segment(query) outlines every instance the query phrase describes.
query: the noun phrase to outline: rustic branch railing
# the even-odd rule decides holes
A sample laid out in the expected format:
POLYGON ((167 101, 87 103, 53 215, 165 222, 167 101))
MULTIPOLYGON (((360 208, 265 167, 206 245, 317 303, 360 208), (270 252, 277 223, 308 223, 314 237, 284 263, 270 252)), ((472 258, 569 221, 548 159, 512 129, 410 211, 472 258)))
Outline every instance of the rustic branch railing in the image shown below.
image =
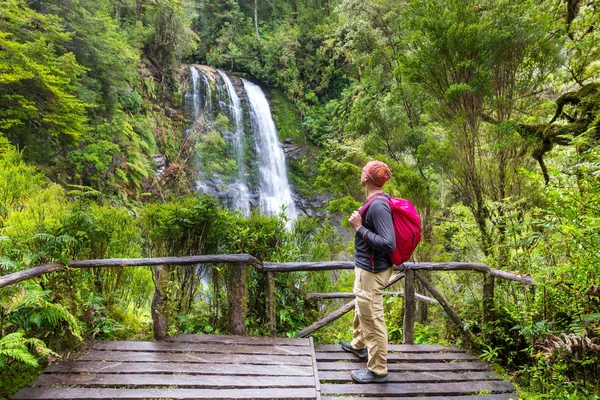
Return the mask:
MULTIPOLYGON (((227 254, 221 255, 128 259, 75 260, 65 263, 55 263, 43 265, 0 277, 0 288, 29 279, 70 268, 126 267, 137 266, 155 266, 154 272, 155 292, 152 303, 152 311, 154 336, 156 340, 163 340, 167 333, 166 286, 168 282, 168 266, 176 265, 215 264, 233 264, 235 281, 245 282, 248 273, 247 266, 251 265, 266 274, 267 319, 270 335, 276 335, 275 273, 302 271, 307 272, 346 269, 354 269, 354 263, 350 261, 316 262, 264 263, 249 254, 227 254)), ((494 279, 499 278, 519 282, 530 285, 536 285, 531 277, 494 269, 484 264, 449 262, 447 263, 406 263, 401 266, 396 266, 395 270, 402 271, 391 278, 385 288, 405 278, 405 290, 401 292, 389 292, 384 295, 404 296, 403 340, 404 344, 414 344, 415 300, 430 302, 437 301, 470 341, 474 337, 464 327, 462 321, 439 292, 419 271, 473 271, 485 274, 483 289, 483 312, 484 320, 489 321, 493 319, 494 296, 494 279), (434 299, 415 292, 414 279, 418 279, 434 299)), ((244 321, 247 313, 247 292, 246 284, 235 286, 230 303, 230 334, 245 335, 244 321)), ((352 300, 321 320, 298 332, 298 337, 305 337, 354 309, 356 300, 352 300)), ((333 298, 354 298, 353 293, 309 293, 307 297, 324 299, 333 298)))

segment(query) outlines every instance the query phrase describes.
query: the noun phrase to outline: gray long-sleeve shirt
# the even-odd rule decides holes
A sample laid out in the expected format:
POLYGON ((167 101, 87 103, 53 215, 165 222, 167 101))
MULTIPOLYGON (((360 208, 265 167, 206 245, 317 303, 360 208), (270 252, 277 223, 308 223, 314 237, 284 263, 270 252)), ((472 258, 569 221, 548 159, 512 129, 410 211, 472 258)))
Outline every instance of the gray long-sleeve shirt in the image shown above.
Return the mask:
POLYGON ((357 267, 372 272, 381 272, 392 266, 389 256, 395 249, 396 245, 396 240, 393 227, 391 210, 388 202, 384 195, 378 195, 376 200, 373 201, 368 208, 362 215, 362 225, 355 235, 355 263, 357 267))

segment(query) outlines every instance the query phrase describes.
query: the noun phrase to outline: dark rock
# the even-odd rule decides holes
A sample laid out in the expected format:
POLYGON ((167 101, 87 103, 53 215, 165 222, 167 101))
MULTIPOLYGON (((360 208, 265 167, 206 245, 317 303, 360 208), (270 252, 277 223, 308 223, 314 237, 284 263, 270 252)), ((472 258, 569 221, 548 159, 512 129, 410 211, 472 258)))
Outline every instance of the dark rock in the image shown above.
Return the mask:
POLYGON ((303 158, 306 154, 306 153, 305 149, 301 146, 300 146, 293 144, 288 144, 284 142, 282 145, 283 150, 286 158, 288 158, 294 160, 299 160, 303 158))
POLYGON ((170 118, 174 118, 178 116, 180 112, 172 108, 166 108, 165 112, 168 117, 170 118))
POLYGON ((165 171, 167 166, 167 162, 166 157, 162 154, 156 154, 152 156, 156 169, 156 173, 155 173, 157 180, 161 179, 165 171))

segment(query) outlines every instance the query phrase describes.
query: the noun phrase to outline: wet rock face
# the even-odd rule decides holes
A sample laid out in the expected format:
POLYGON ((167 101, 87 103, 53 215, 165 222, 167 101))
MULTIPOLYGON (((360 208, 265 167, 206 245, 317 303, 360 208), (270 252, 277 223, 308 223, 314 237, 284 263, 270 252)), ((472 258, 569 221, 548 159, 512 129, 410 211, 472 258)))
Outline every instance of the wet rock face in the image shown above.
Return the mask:
POLYGON ((294 199, 300 210, 306 215, 310 217, 327 217, 328 213, 326 210, 327 204, 331 201, 331 197, 325 194, 316 194, 309 198, 301 197, 296 195, 294 199))
POLYGON ((161 179, 165 171, 167 166, 167 162, 166 157, 162 154, 156 154, 152 156, 156 170, 156 179, 159 180, 161 179))

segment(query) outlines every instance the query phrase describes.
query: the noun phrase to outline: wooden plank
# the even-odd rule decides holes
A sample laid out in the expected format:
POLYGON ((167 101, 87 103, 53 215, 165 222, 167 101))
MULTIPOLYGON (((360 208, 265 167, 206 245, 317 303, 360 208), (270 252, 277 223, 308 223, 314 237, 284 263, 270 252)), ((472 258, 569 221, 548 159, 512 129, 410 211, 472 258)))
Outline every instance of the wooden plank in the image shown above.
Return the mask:
POLYGON ((185 352, 204 353, 243 354, 290 355, 288 356, 306 355, 310 356, 312 353, 311 347, 297 346, 261 346, 257 345, 253 346, 230 344, 232 345, 212 344, 200 344, 168 342, 146 342, 124 341, 111 341, 109 342, 98 342, 91 347, 96 350, 129 351, 163 352, 172 353, 185 352))
POLYGON ((275 285, 275 278, 273 272, 266 272, 266 303, 267 323, 269 333, 272 337, 276 335, 276 301, 275 294, 276 290, 275 285))
POLYGON ((317 400, 320 399, 320 381, 317 363, 316 355, 314 349, 314 341, 312 337, 308 340, 310 340, 312 350, 312 355, 311 357, 313 366, 314 376, 314 386, 316 390, 317 394, 317 400))
POLYGON ((297 337, 303 337, 307 336, 312 333, 321 328, 341 317, 355 308, 356 300, 353 300, 340 307, 336 310, 324 318, 314 323, 308 327, 298 332, 297 337))
MULTIPOLYGON (((434 372, 430 371, 424 372, 388 372, 388 383, 395 383, 428 382, 430 383, 439 382, 479 381, 502 380, 495 374, 489 371, 479 372, 450 372, 442 371, 434 372)), ((351 381, 350 371, 321 371, 319 375, 320 379, 329 383, 347 382, 351 381)))
POLYGON ((154 339, 158 341, 163 340, 167 337, 167 330, 168 326, 167 315, 167 298, 166 293, 168 289, 169 279, 169 270, 168 266, 162 265, 157 265, 153 270, 155 290, 151 305, 151 314, 153 322, 153 327, 154 339))
POLYGON ((322 394, 356 395, 360 394, 394 396, 403 396, 412 395, 416 396, 435 395, 450 395, 475 394, 482 391, 503 392, 513 392, 515 389, 513 385, 508 382, 502 381, 478 381, 476 382, 447 382, 443 384, 429 383, 399 383, 377 384, 324 384, 321 386, 322 394))
MULTIPOLYGON (((489 370, 489 366, 481 362, 433 362, 429 363, 388 363, 387 367, 390 372, 398 371, 402 372, 419 371, 483 371, 489 370)), ((365 368, 365 362, 318 362, 317 365, 320 373, 324 371, 349 371, 357 369, 365 368)))
POLYGON ((269 337, 254 337, 246 336, 224 335, 209 335, 187 334, 182 334, 167 339, 167 342, 203 343, 237 344, 250 345, 275 345, 284 346, 288 345, 295 346, 310 346, 310 342, 308 338, 291 338, 269 337))
POLYGON ((249 271, 247 266, 243 263, 238 263, 233 267, 233 271, 231 279, 235 284, 228 288, 227 293, 229 308, 229 329, 232 334, 237 335, 244 336, 246 328, 245 325, 245 321, 248 309, 247 301, 248 291, 248 284, 247 280, 249 271))
POLYGON ((218 354, 188 353, 170 353, 148 352, 114 351, 105 351, 91 350, 78 359, 84 361, 107 361, 134 362, 194 363, 245 364, 266 365, 303 365, 308 366, 312 365, 312 360, 310 356, 293 356, 270 355, 218 354))
MULTIPOLYGON (((225 254, 223 255, 206 255, 179 257, 147 258, 109 259, 83 260, 72 260, 67 262, 70 268, 87 268, 110 267, 143 266, 168 265, 191 265, 205 263, 237 263, 241 262, 253 265, 259 269, 262 269, 262 263, 254 257, 248 254, 225 254)), ((20 271, 0 277, 0 288, 12 284, 28 279, 46 274, 51 272, 63 270, 66 267, 61 263, 51 263, 20 271)))
MULTIPOLYGON (((388 363, 398 361, 422 362, 439 361, 468 360, 478 360, 477 357, 464 353, 388 353, 387 359, 388 363)), ((345 352, 317 352, 316 355, 318 361, 335 361, 356 360, 360 360, 358 357, 351 353, 345 352)))
POLYGON ((314 387, 314 378, 309 376, 304 377, 292 376, 279 376, 275 378, 271 376, 237 376, 233 380, 231 376, 215 375, 176 375, 154 374, 42 374, 30 385, 40 387, 62 385, 74 385, 86 387, 119 386, 142 386, 146 387, 169 386, 175 386, 185 388, 221 389, 230 388, 289 387, 287 388, 314 387))
POLYGON ((227 364, 205 364, 183 363, 135 363, 113 362, 84 361, 68 362, 48 366, 44 373, 133 373, 183 373, 203 375, 229 375, 252 376, 313 376, 313 366, 294 366, 282 365, 275 367, 271 365, 227 364))
MULTIPOLYGON (((504 394, 490 394, 478 395, 456 396, 448 396, 418 397, 401 397, 400 400, 518 400, 518 395, 515 393, 506 393, 504 394)), ((351 397, 323 396, 321 400, 368 400, 398 400, 398 397, 379 397, 375 398, 371 397, 351 397)))
MULTIPOLYGON (((307 298, 328 299, 332 299, 349 298, 353 299, 357 296, 351 292, 333 292, 331 293, 307 293, 305 294, 307 298)), ((422 301, 430 303, 434 303, 437 301, 432 298, 415 293, 415 298, 422 301)), ((383 296, 404 296, 403 290, 398 292, 383 292, 383 296)))
MULTIPOLYGON (((262 270, 266 272, 283 272, 306 271, 313 271, 336 270, 344 269, 353 270, 356 264, 352 261, 330 261, 328 262, 293 262, 281 263, 267 262, 263 263, 263 266, 262 270)), ((403 271, 405 267, 401 266, 394 266, 394 269, 398 271, 403 271)))
MULTIPOLYGON (((450 352, 454 353, 463 352, 467 352, 454 346, 432 345, 406 345, 388 344, 388 352, 418 353, 431 353, 450 352)), ((315 350, 318 352, 337 352, 341 351, 341 345, 332 344, 330 345, 324 345, 318 346, 315 350)))
POLYGON ((82 400, 101 399, 139 400, 144 399, 175 399, 179 400, 206 399, 220 400, 237 399, 283 399, 306 400, 312 400, 316 398, 315 388, 303 388, 285 389, 281 388, 269 389, 227 389, 219 390, 171 389, 112 389, 50 388, 27 388, 22 390, 13 397, 14 400, 36 399, 41 400, 72 399, 82 400))

